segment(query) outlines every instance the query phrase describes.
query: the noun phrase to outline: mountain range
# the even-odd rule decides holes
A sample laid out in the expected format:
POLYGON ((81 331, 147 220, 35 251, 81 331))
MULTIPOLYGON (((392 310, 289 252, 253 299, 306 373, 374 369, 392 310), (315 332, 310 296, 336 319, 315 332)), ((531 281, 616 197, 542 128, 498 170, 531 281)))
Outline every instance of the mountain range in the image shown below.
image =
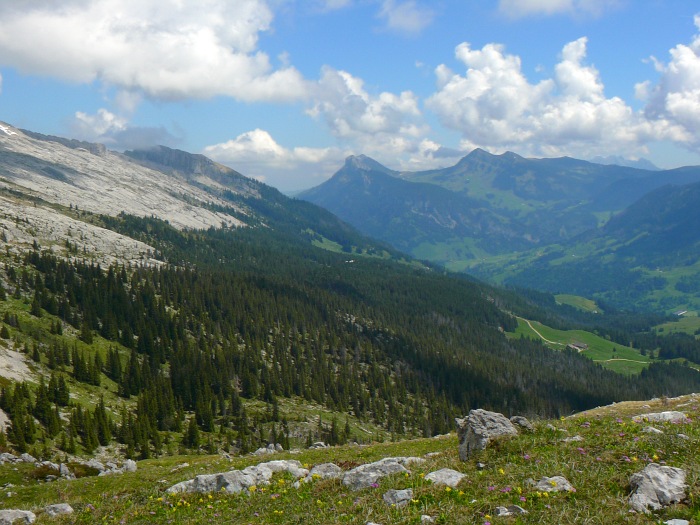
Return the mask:
POLYGON ((693 224, 697 202, 692 185, 700 182, 700 167, 687 167, 670 170, 646 169, 588 162, 571 158, 528 159, 510 152, 495 156, 477 148, 452 167, 420 172, 395 172, 366 157, 349 157, 342 168, 326 182, 298 196, 322 206, 367 234, 387 242, 413 256, 497 282, 563 293, 578 293, 603 299, 617 306, 672 310, 679 306, 700 308, 700 298, 678 281, 686 282, 700 271, 697 247, 700 240, 700 230, 693 224))

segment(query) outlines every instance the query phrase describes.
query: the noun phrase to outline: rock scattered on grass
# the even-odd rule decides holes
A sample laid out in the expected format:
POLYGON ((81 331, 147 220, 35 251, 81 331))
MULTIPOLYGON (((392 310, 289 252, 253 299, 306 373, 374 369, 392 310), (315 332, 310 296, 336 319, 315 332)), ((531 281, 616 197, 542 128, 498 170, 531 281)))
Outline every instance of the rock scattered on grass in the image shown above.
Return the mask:
POLYGON ((380 479, 387 476, 400 473, 409 473, 409 470, 403 465, 425 461, 421 458, 410 458, 398 457, 396 458, 385 458, 376 462, 359 466, 345 473, 343 477, 342 483, 352 490, 359 490, 375 486, 380 479))
POLYGON ((342 475, 342 469, 337 465, 333 463, 325 463, 314 466, 310 471, 306 479, 308 481, 309 481, 315 478, 318 479, 329 479, 340 478, 342 475))
POLYGON ((684 470, 678 468, 651 463, 641 471, 632 475, 629 480, 632 491, 629 499, 629 503, 632 509, 638 512, 648 513, 649 509, 656 510, 684 500, 686 496, 686 474, 684 470))
POLYGON ((235 494, 259 485, 268 485, 273 474, 277 472, 287 472, 297 478, 306 477, 310 471, 303 468, 297 460, 276 460, 248 467, 242 470, 237 470, 221 473, 199 475, 192 479, 175 484, 166 490, 167 493, 204 493, 224 491, 230 494, 235 494))
POLYGON ((44 512, 50 517, 55 517, 60 515, 71 514, 75 511, 69 504, 65 503, 60 503, 58 504, 49 505, 44 508, 44 512))
POLYGON ((481 409, 475 409, 470 411, 466 418, 456 418, 457 431, 459 442, 459 456, 462 461, 466 461, 475 453, 486 448, 491 441, 509 436, 514 436, 518 434, 517 428, 502 414, 481 409))
POLYGON ((677 411, 665 411, 658 413, 650 413, 638 415, 633 417, 632 420, 637 423, 646 422, 661 422, 680 423, 688 421, 685 413, 677 411))
POLYGON ((520 515, 524 515, 528 514, 528 511, 521 507, 517 505, 511 505, 507 507, 501 506, 497 507, 494 512, 494 515, 500 517, 504 517, 520 515))
POLYGON ((523 416, 513 416, 509 419, 511 423, 520 428, 529 432, 533 432, 535 429, 531 422, 523 416))
POLYGON ((13 509, 6 509, 4 510, 0 510, 0 525, 14 525, 12 524, 18 521, 28 524, 34 523, 36 517, 34 513, 30 511, 19 510, 13 509))
POLYGON ((565 491, 570 492, 575 492, 575 488, 571 484, 564 476, 554 476, 552 477, 544 477, 538 481, 535 485, 536 490, 542 492, 561 492, 565 491))
POLYGON ((398 508, 406 506, 413 498, 413 490, 410 488, 401 490, 392 489, 388 491, 383 495, 383 499, 387 505, 394 506, 398 508))
POLYGON ((432 472, 426 475, 425 479, 439 485, 446 485, 455 489, 459 483, 467 475, 452 469, 444 468, 437 471, 432 472))

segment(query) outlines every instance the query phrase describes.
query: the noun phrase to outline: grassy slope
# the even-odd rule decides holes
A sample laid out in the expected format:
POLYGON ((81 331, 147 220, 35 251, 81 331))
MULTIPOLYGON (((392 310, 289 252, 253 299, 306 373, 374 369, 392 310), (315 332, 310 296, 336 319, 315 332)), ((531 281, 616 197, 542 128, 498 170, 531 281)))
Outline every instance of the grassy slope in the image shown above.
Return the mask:
POLYGON ((698 331, 700 331, 700 317, 696 312, 690 313, 689 313, 672 322, 668 322, 655 327, 657 331, 668 333, 685 333, 691 335, 698 335, 698 331))
POLYGON ((595 301, 580 296, 568 294, 556 294, 555 298, 558 304, 562 304, 569 305, 580 310, 593 313, 603 313, 596 303, 595 301))
POLYGON ((609 341, 590 332, 579 330, 557 330, 544 325, 536 321, 528 321, 518 317, 518 328, 509 336, 514 337, 522 336, 544 341, 547 345, 554 349, 564 349, 567 344, 579 342, 587 344, 588 348, 582 352, 586 356, 606 367, 616 372, 626 374, 633 374, 641 372, 651 360, 648 356, 642 356, 638 350, 609 341))
POLYGON ((37 523, 204 523, 307 524, 348 523, 419 524, 421 514, 436 517, 438 523, 484 524, 488 522, 532 524, 655 523, 673 518, 700 520, 700 488, 697 483, 700 472, 696 453, 700 435, 700 404, 697 397, 686 396, 678 399, 651 401, 646 407, 641 403, 620 403, 560 420, 535 422, 536 431, 497 443, 467 462, 459 461, 455 434, 438 438, 359 446, 348 446, 275 455, 274 459, 296 459, 308 466, 332 461, 346 468, 391 456, 428 456, 424 464, 412 466, 410 474, 384 478, 377 487, 351 493, 337 480, 315 481, 294 490, 290 476, 275 474, 272 484, 245 495, 212 494, 167 496, 164 489, 175 483, 202 474, 243 468, 266 460, 252 455, 228 460, 219 455, 169 456, 138 462, 138 472, 119 476, 87 477, 73 481, 39 482, 32 479, 33 465, 0 465, 0 478, 13 484, 8 497, 3 490, 1 507, 39 510, 46 504, 69 502, 77 511, 71 516, 50 519, 40 513, 37 523), (653 517, 628 512, 629 477, 651 460, 686 469, 690 489, 686 502, 657 512, 653 517), (693 421, 681 425, 657 424, 665 433, 658 436, 642 432, 643 424, 632 423, 631 415, 671 409, 684 410, 693 421), (528 484, 527 480, 563 474, 573 485, 577 492, 543 495, 528 484), (467 475, 455 490, 434 485, 423 476, 442 467, 455 469, 467 475), (413 488, 414 500, 403 509, 388 507, 381 496, 390 488, 413 488), (520 518, 491 518, 497 506, 519 504, 529 512, 520 518), (582 441, 562 442, 562 437, 579 435, 582 441), (476 462, 487 465, 480 471, 476 462), (688 439, 676 437, 681 431, 688 439))

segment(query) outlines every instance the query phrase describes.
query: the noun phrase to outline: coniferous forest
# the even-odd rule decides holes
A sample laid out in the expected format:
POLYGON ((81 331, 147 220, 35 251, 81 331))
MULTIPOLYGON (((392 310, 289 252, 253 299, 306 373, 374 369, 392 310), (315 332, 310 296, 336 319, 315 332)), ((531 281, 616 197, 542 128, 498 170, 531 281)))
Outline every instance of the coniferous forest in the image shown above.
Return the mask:
MULTIPOLYGON (((652 363, 640 376, 628 377, 612 373, 573 351, 551 351, 537 341, 504 337, 517 323, 512 313, 527 307, 562 323, 586 323, 548 309, 539 301, 412 262, 322 250, 271 229, 215 229, 199 232, 178 231, 158 219, 100 217, 105 226, 156 246, 162 265, 101 267, 88 261, 60 259, 38 246, 23 255, 8 255, 0 300, 24 299, 34 317, 51 317, 51 334, 37 338, 24 351, 51 371, 50 379, 34 389, 21 382, 1 388, 0 405, 13 422, 4 438, 21 451, 49 436, 66 452, 89 451, 117 440, 130 457, 159 454, 172 431, 182 434, 182 446, 196 450, 217 434, 234 450, 248 452, 268 442, 290 443, 288 424, 279 414, 279 401, 286 398, 316 404, 384 428, 393 435, 429 436, 452 431, 454 418, 476 407, 537 416, 557 416, 622 399, 639 399, 698 390, 700 374, 679 364, 652 363), (106 409, 103 399, 91 410, 71 400, 66 378, 94 387, 108 379, 115 382, 123 403, 118 415, 106 409), (251 417, 245 408, 251 400, 266 403, 267 413, 251 417), (63 334, 68 329, 82 344, 69 344, 63 334), (91 346, 96 338, 109 342, 107 350, 91 346), (261 431, 261 424, 272 424, 272 437, 261 431)), ((346 422, 333 420, 319 435, 332 444, 350 438, 346 422)), ((600 329, 622 339, 640 331, 621 322, 600 329)), ((7 314, 2 324, 5 337, 22 332, 21 322, 7 314)))

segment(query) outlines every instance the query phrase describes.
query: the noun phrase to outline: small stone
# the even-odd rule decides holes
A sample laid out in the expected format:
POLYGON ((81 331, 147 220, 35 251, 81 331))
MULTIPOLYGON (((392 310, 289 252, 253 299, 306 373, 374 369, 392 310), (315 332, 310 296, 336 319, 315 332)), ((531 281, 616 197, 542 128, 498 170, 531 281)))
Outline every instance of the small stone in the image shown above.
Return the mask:
POLYGON ((18 520, 22 520, 22 523, 31 524, 37 519, 34 513, 30 511, 19 510, 15 509, 7 509, 5 510, 0 510, 0 525, 12 525, 18 520))
POLYGON ((663 431, 651 426, 647 426, 642 429, 642 432, 659 435, 664 433, 663 431))
POLYGON ((386 492, 383 496, 383 498, 386 504, 392 506, 399 508, 406 506, 413 498, 413 490, 409 488, 409 489, 400 490, 392 489, 386 492))
POLYGON ((60 515, 69 514, 73 514, 74 510, 69 504, 63 503, 55 504, 44 507, 44 512, 50 517, 54 517, 60 515))
POLYGON ((584 441, 584 438, 583 437, 579 435, 576 435, 574 436, 561 439, 561 442, 579 442, 584 441))
POLYGON ((665 525, 690 525, 690 522, 686 520, 682 519, 670 519, 672 520, 664 521, 665 525))
POLYGON ((499 517, 504 517, 518 515, 524 515, 529 513, 525 509, 517 505, 511 505, 507 507, 500 506, 495 509, 494 514, 499 517))
POLYGON ((538 481, 535 486, 536 490, 543 492, 560 492, 562 491, 575 492, 574 488, 568 480, 562 476, 555 476, 551 477, 545 477, 538 481))
POLYGON ((427 515, 421 515, 420 519, 421 524, 433 524, 437 521, 436 517, 431 516, 427 515))
POLYGON ((452 469, 444 468, 437 471, 432 472, 425 476, 425 479, 439 485, 446 485, 455 489, 459 483, 467 475, 452 469))
POLYGON ((510 422, 519 427, 529 432, 534 431, 534 427, 528 419, 523 416, 514 416, 510 418, 510 422))

